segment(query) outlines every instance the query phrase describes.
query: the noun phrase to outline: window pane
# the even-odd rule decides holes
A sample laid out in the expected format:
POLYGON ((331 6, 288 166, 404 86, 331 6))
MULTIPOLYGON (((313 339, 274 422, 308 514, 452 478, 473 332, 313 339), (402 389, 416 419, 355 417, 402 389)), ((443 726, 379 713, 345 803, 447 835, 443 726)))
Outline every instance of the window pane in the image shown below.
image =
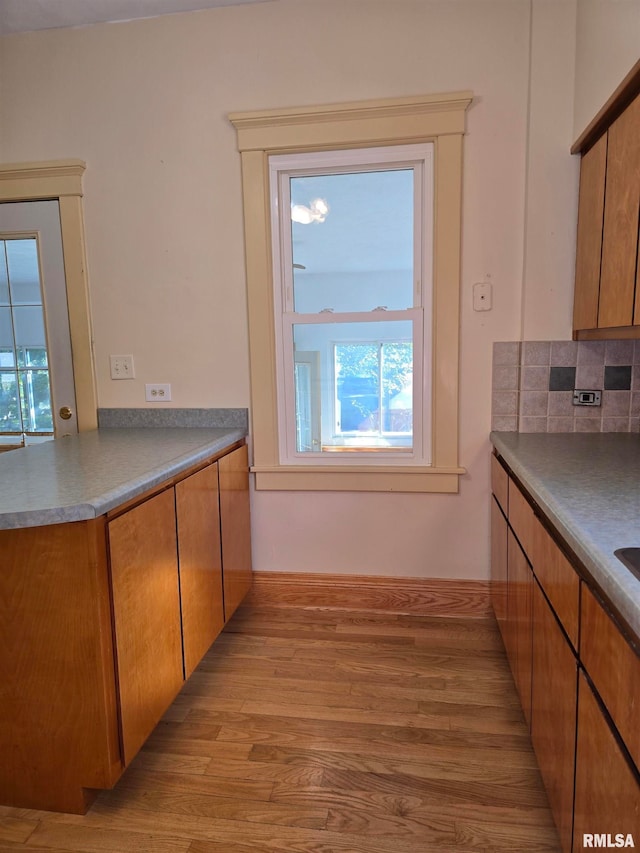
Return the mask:
POLYGON ((46 347, 46 343, 43 310, 41 307, 20 307, 13 310, 16 345, 19 348, 42 348, 46 347))
POLYGON ((412 450, 413 434, 413 327, 411 321, 384 321, 378 322, 299 324, 293 325, 295 376, 296 438, 297 452, 352 450, 412 450), (318 375, 315 381, 312 373, 298 375, 300 352, 309 363, 314 355, 318 375), (314 441, 314 422, 318 424, 318 439, 314 441))
POLYGON ((0 308, 0 368, 5 367, 11 367, 15 366, 13 331, 10 308, 0 308))
POLYGON ((394 311, 413 307, 414 261, 414 170, 407 169, 298 177, 290 178, 292 214, 291 230, 294 289, 294 310, 298 313, 315 313, 329 307, 338 312, 369 311, 382 306, 394 311))
POLYGON ((19 401, 17 374, 14 372, 0 371, 0 432, 22 432, 21 415, 19 401))
POLYGON ((7 240, 6 244, 8 268, 12 304, 16 305, 33 304, 37 305, 42 303, 36 238, 7 240))
POLYGON ((0 305, 9 305, 8 277, 6 264, 5 241, 1 239, 0 244, 0 305))
POLYGON ((25 432, 53 432, 50 391, 49 374, 47 370, 22 370, 20 374, 20 389, 22 405, 22 415, 25 432))

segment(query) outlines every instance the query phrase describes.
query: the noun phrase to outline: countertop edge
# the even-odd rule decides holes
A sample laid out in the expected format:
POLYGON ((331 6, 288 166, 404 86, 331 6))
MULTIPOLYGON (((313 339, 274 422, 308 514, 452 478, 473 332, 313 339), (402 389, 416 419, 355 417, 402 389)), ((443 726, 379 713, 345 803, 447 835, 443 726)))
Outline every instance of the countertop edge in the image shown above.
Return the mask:
MULTIPOLYGON (((213 456, 223 452, 238 442, 247 439, 247 430, 241 427, 221 430, 222 434, 206 440, 200 445, 163 461, 155 467, 125 483, 96 494, 87 493, 82 500, 71 503, 0 513, 0 530, 12 530, 91 520, 104 515, 115 508, 132 500, 213 456)), ((195 431, 189 430, 192 436, 195 431)))

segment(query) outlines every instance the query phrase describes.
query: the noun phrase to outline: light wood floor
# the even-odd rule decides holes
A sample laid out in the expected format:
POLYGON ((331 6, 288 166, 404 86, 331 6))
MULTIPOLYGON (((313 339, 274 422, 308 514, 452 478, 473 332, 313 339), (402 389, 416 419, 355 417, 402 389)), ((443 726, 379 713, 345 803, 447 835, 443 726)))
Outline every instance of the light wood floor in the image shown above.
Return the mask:
POLYGON ((489 851, 559 851, 557 838, 495 623, 490 619, 455 619, 317 610, 246 607, 236 614, 114 790, 102 793, 86 816, 76 816, 0 808, 0 851, 41 851, 103 853, 399 853, 489 851))

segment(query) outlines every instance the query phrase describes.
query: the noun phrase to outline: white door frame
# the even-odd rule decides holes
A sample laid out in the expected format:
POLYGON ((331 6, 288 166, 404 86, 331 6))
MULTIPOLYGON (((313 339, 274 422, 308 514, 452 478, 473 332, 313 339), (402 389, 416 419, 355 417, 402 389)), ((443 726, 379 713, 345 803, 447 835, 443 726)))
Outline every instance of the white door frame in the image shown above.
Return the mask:
POLYGON ((0 165, 0 202, 57 199, 59 203, 62 240, 75 386, 78 427, 79 431, 97 428, 97 392, 94 368, 93 347, 82 204, 82 177, 87 165, 79 159, 0 165))

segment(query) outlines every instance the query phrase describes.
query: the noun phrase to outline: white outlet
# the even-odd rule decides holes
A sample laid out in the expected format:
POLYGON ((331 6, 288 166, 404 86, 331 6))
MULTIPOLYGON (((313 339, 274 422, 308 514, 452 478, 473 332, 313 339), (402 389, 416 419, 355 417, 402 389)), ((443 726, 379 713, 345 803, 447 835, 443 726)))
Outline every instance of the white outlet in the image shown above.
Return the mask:
POLYGON ((148 402, 155 402, 159 403, 164 402, 171 401, 171 384, 155 384, 145 384, 145 400, 148 402))
POLYGON ((110 355, 110 375, 112 380, 131 379, 135 378, 134 370, 133 355, 110 355))

